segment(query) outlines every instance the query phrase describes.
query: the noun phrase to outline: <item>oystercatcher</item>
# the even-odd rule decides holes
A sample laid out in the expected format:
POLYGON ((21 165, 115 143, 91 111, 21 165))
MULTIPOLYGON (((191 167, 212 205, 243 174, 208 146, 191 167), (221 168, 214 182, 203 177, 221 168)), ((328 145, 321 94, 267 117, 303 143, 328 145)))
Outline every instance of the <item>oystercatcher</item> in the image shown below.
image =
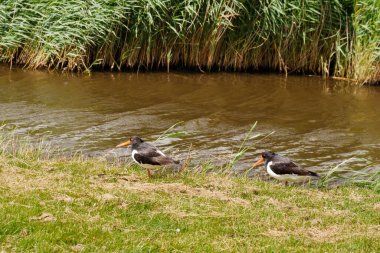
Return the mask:
POLYGON ((278 155, 273 152, 269 151, 262 152, 262 157, 252 166, 255 167, 259 165, 265 161, 265 166, 267 171, 269 175, 278 180, 283 181, 287 184, 287 182, 304 182, 310 180, 314 178, 319 178, 319 176, 316 172, 309 171, 301 167, 288 158, 278 155))
POLYGON ((145 142, 140 138, 136 136, 132 136, 129 140, 116 146, 119 147, 127 147, 131 144, 132 150, 131 156, 134 162, 147 169, 148 175, 150 178, 152 175, 152 169, 162 168, 163 167, 171 169, 174 171, 179 172, 181 169, 181 163, 164 154, 164 153, 154 146, 150 144, 145 142))

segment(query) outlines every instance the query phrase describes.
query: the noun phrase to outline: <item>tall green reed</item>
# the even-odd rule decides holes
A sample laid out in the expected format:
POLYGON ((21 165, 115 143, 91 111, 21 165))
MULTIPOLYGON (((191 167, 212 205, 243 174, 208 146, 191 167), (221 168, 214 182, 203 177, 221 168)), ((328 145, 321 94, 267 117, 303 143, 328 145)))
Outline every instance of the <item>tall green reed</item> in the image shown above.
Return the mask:
POLYGON ((51 0, 2 0, 0 4, 0 61, 32 68, 46 68, 73 71, 89 71, 93 69, 136 69, 140 70, 163 69, 169 71, 171 67, 204 70, 273 70, 286 73, 292 72, 311 73, 361 79, 377 80, 379 71, 378 60, 378 34, 379 14, 376 0, 361 0, 354 3, 350 1, 304 0, 291 0, 287 1, 275 0, 222 0, 218 1, 204 0, 69 0, 65 1, 51 0), (363 61, 369 62, 369 68, 364 67, 363 61))
POLYGON ((355 2, 353 20, 353 25, 355 33, 354 36, 354 45, 353 70, 350 77, 368 83, 380 82, 380 11, 379 13, 380 6, 380 2, 376 0, 360 0, 355 2))
POLYGON ((369 168, 375 166, 373 163, 365 167, 360 170, 354 170, 347 165, 351 160, 356 159, 353 157, 346 160, 338 164, 334 167, 327 171, 320 179, 317 184, 318 187, 330 187, 335 184, 339 181, 339 184, 348 185, 356 185, 369 188, 376 192, 380 193, 380 172, 379 168, 369 168))

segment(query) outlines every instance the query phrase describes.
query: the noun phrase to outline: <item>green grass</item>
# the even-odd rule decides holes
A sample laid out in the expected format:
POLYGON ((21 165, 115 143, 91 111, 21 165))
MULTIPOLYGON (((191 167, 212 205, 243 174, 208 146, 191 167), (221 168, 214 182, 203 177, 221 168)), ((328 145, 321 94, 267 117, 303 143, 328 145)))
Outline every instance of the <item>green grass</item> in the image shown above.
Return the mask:
POLYGON ((323 187, 319 189, 314 186, 285 186, 273 181, 266 182, 242 177, 233 177, 218 173, 195 173, 188 170, 179 175, 171 175, 149 178, 140 168, 119 162, 110 163, 101 159, 77 157, 49 157, 37 151, 43 148, 12 142, 5 142, 5 138, 1 141, 0 158, 0 249, 5 252, 60 252, 71 251, 94 252, 159 252, 163 251, 188 252, 311 252, 377 252, 380 248, 380 195, 370 188, 351 185, 330 189, 323 187))
POLYGON ((1 0, 0 5, 0 61, 24 66, 31 69, 42 68, 88 72, 93 69, 121 70, 126 69, 145 70, 179 68, 193 69, 203 71, 218 70, 239 71, 268 70, 286 73, 310 73, 355 79, 361 81, 374 82, 379 80, 379 59, 378 28, 379 24, 378 1, 374 0, 346 1, 306 0, 256 0, 252 1, 240 0, 201 1, 197 0, 70 0, 66 1, 50 0, 1 0))

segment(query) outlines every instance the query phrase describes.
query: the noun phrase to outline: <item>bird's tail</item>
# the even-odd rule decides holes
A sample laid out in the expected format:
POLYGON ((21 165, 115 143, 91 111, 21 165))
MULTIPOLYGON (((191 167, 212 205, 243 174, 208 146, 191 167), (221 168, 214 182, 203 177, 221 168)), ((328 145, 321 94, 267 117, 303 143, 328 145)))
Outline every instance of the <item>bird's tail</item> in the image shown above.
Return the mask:
POLYGON ((309 170, 310 176, 311 176, 319 178, 320 177, 317 173, 310 171, 309 170))

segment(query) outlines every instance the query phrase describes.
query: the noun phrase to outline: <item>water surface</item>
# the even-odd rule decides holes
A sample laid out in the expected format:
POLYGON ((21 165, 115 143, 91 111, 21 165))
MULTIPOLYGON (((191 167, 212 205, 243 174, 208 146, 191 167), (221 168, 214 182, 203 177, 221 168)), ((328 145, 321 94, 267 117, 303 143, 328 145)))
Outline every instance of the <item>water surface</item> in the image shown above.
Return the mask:
POLYGON ((213 159, 220 163, 227 161, 237 149, 254 122, 259 122, 252 135, 264 136, 272 132, 273 134, 261 141, 261 137, 247 141, 248 152, 236 166, 237 170, 247 168, 257 159, 257 154, 264 150, 271 150, 290 157, 303 166, 322 172, 331 168, 344 161, 348 161, 344 166, 357 170, 378 169, 380 162, 380 88, 372 87, 353 87, 344 83, 317 77, 285 76, 266 74, 236 74, 222 73, 210 74, 176 73, 95 73, 90 76, 63 75, 37 71, 11 70, 1 66, 0 71, 0 122, 7 124, 8 129, 13 128, 20 135, 31 136, 33 141, 43 139, 67 152, 79 151, 92 156, 122 156, 131 152, 113 148, 120 142, 132 135, 137 135, 148 141, 153 141, 164 131, 174 124, 181 122, 174 130, 186 132, 186 136, 178 138, 166 138, 155 143, 160 147, 180 159, 186 157, 191 144, 193 161, 197 162, 213 159))

